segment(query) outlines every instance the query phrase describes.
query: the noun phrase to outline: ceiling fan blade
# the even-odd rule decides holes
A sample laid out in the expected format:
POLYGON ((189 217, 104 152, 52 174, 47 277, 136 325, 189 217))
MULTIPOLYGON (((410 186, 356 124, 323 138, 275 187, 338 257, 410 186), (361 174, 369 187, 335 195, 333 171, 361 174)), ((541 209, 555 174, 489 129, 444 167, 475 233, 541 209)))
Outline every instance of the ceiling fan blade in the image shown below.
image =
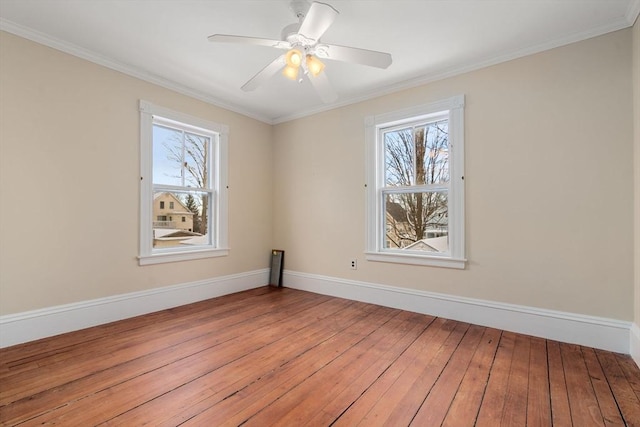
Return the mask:
POLYGON ((281 69, 285 66, 285 54, 281 55, 265 67, 240 88, 244 91, 252 91, 267 80, 273 76, 281 69))
POLYGON ((317 41, 325 32, 334 21, 339 13, 339 12, 330 5, 318 2, 313 2, 310 7, 298 31, 299 34, 301 34, 307 38, 317 41))
POLYGON ((215 34, 208 37, 208 40, 211 42, 234 43, 256 45, 276 48, 285 49, 291 49, 291 44, 285 41, 271 39, 251 37, 231 35, 219 34, 215 34))
POLYGON ((318 45, 316 48, 316 54, 318 57, 335 60, 360 64, 384 69, 390 66, 392 62, 392 56, 388 53, 335 45, 318 45))
POLYGON ((321 73, 315 76, 309 74, 309 80, 324 103, 331 103, 337 100, 338 96, 329 81, 325 73, 321 73))

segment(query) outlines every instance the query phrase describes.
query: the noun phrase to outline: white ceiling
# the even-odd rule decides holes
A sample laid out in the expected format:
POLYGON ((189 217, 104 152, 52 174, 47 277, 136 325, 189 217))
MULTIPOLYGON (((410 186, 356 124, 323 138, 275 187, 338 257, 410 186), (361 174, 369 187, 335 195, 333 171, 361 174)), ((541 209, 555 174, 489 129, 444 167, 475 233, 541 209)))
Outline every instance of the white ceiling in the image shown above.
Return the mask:
POLYGON ((392 53, 393 64, 385 70, 327 60, 325 73, 340 97, 334 104, 323 104, 307 80, 297 84, 278 74, 253 92, 243 92, 239 87, 283 52, 269 47, 209 43, 206 36, 217 33, 279 39, 282 28, 297 21, 287 0, 0 0, 0 29, 7 31, 269 123, 276 123, 380 95, 631 26, 640 12, 640 0, 325 0, 341 13, 322 38, 323 42, 392 53))

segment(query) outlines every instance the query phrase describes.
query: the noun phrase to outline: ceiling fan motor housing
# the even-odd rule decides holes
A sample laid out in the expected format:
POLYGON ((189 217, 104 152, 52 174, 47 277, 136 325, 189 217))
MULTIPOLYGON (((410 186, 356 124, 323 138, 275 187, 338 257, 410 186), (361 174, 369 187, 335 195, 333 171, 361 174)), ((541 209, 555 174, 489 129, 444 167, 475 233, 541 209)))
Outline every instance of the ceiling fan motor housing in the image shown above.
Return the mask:
POLYGON ((292 38, 294 38, 298 33, 298 31, 301 25, 300 23, 293 23, 284 27, 281 33, 281 37, 283 41, 288 41, 288 42, 293 44, 292 38))

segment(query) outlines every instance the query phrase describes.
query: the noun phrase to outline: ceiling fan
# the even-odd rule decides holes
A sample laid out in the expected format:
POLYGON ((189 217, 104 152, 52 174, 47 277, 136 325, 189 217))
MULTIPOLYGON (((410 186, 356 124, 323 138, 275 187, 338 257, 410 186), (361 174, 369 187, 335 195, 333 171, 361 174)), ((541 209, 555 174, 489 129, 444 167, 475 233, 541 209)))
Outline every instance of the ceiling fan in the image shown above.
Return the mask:
POLYGON ((309 80, 325 104, 337 100, 337 96, 323 71, 325 65, 319 58, 348 62, 386 69, 392 62, 391 54, 363 49, 321 43, 320 39, 335 20, 339 12, 330 5, 314 1, 309 5, 308 0, 291 0, 291 8, 300 22, 286 26, 282 31, 282 40, 220 34, 215 34, 208 37, 209 41, 214 42, 237 43, 270 47, 287 51, 278 57, 259 72, 240 88, 245 91, 251 91, 272 77, 282 69, 285 76, 292 80, 303 81, 299 74, 301 68, 304 75, 308 76, 309 80))

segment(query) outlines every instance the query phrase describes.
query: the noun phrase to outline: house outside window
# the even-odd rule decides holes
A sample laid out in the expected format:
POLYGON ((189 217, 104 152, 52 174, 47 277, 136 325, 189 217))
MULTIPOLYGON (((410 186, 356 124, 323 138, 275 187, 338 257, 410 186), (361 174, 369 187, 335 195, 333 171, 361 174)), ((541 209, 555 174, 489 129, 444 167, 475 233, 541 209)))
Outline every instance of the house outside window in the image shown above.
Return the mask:
POLYGON ((447 100, 366 118, 367 162, 367 233, 366 256, 367 260, 456 268, 465 268, 464 249, 464 96, 457 96, 447 100))
POLYGON ((139 263, 143 265, 227 255, 229 251, 227 245, 227 178, 228 126, 223 125, 169 110, 144 101, 140 101, 141 125, 141 206, 139 263), (171 216, 158 214, 165 206, 169 206, 171 216), (173 221, 173 215, 181 216, 181 221, 173 221))

